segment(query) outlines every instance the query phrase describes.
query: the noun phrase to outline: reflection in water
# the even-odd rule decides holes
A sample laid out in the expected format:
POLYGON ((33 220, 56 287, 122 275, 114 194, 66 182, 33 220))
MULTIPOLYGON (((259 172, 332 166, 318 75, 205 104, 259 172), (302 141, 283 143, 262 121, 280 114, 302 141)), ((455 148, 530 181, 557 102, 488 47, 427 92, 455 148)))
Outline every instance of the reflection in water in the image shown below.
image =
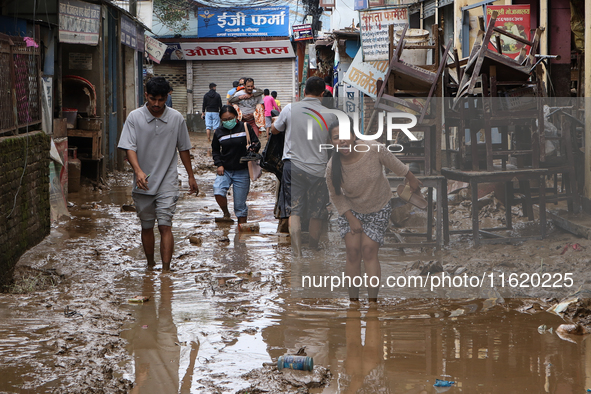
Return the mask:
POLYGON ((516 304, 486 310, 481 300, 468 303, 440 301, 431 304, 421 301, 413 305, 403 304, 366 311, 351 309, 345 312, 340 305, 325 305, 294 303, 288 306, 276 324, 263 330, 263 336, 273 358, 305 345, 308 356, 313 356, 315 364, 329 367, 333 375, 331 385, 318 393, 433 393, 435 378, 458 382, 448 392, 485 393, 576 393, 585 391, 585 342, 576 344, 561 340, 556 334, 549 333, 539 334, 537 328, 542 324, 555 328, 563 322, 559 317, 546 313, 530 315, 512 311, 516 304), (451 311, 464 311, 460 317, 450 317, 451 311))
MULTIPOLYGON (((142 296, 151 296, 151 300, 141 305, 137 315, 136 328, 131 332, 136 334, 130 341, 130 349, 132 353, 135 365, 135 385, 131 393, 177 393, 179 389, 179 374, 180 348, 178 342, 177 329, 172 318, 172 281, 169 275, 159 275, 160 283, 160 296, 158 302, 155 298, 155 275, 148 271, 144 277, 142 296)), ((198 349, 197 344, 192 344, 189 369, 183 380, 183 387, 180 392, 190 392, 192 373, 198 349)))
POLYGON ((381 343, 382 334, 377 310, 374 307, 367 311, 364 319, 365 325, 365 330, 362 329, 362 322, 361 313, 358 308, 353 308, 347 311, 345 334, 346 340, 346 357, 344 361, 345 372, 343 377, 348 381, 344 386, 343 393, 376 393, 381 392, 384 371, 381 343), (363 387, 364 391, 358 391, 363 387))

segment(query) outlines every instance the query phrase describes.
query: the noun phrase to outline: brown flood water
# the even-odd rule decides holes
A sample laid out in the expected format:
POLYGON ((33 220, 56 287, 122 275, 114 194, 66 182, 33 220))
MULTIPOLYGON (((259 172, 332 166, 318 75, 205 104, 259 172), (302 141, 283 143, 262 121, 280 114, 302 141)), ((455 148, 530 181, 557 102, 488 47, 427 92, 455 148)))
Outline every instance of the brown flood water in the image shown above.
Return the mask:
MULTIPOLYGON (((259 222, 262 230, 257 234, 237 234, 235 225, 216 225, 212 219, 219 214, 212 193, 213 174, 205 174, 198 179, 207 197, 186 197, 179 200, 174 226, 175 244, 174 272, 166 274, 145 271, 135 213, 119 213, 119 205, 130 201, 128 188, 118 186, 96 200, 104 208, 97 211, 74 210, 76 218, 53 230, 50 242, 32 251, 27 258, 41 267, 51 248, 62 248, 66 257, 68 248, 80 248, 88 243, 105 256, 104 261, 115 264, 119 273, 113 276, 112 291, 120 301, 113 309, 132 314, 133 321, 125 323, 122 335, 129 357, 118 361, 124 372, 121 376, 135 382, 132 393, 233 393, 261 383, 247 380, 243 375, 303 346, 316 364, 329 368, 333 375, 327 387, 309 389, 313 393, 425 393, 448 392, 479 393, 582 393, 591 387, 591 344, 587 341, 569 342, 550 332, 538 333, 540 325, 556 329, 564 320, 547 312, 532 314, 518 312, 521 301, 505 300, 504 304, 491 307, 484 300, 389 300, 370 310, 365 303, 351 308, 345 299, 296 299, 290 297, 290 248, 287 239, 276 234, 276 221, 272 216, 274 198, 270 192, 251 192, 249 199, 249 220, 259 222), (457 382, 451 389, 433 388, 435 378, 457 382), (128 305, 125 300, 136 295, 151 296, 150 302, 128 305), (196 233, 202 238, 202 246, 192 245, 186 237, 196 233), (76 245, 75 239, 92 241, 76 245)), ((49 322, 34 296, 0 295, 0 392, 52 392, 69 370, 55 367, 55 320, 49 322)), ((96 270, 84 271, 71 281, 99 282, 102 274, 99 265, 96 270), (94 272, 95 278, 82 277, 94 272)), ((42 297, 56 303, 66 295, 57 288, 45 293, 42 297)), ((94 265, 90 252, 73 250, 71 256, 83 256, 94 265)), ((71 298, 85 291, 70 284, 71 298)), ((430 260, 431 256, 416 253, 414 259, 430 260)), ((385 247, 384 252, 397 256, 397 249, 385 247)), ((63 325, 73 321, 63 317, 63 325)))

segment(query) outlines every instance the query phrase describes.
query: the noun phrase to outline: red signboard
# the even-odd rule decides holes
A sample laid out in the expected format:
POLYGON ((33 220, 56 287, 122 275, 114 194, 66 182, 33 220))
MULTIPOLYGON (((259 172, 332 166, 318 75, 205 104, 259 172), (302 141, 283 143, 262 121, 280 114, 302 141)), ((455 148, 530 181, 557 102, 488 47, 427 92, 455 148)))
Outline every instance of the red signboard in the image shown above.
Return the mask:
MULTIPOLYGON (((498 15, 495 23, 495 27, 499 27, 516 36, 520 36, 527 40, 530 40, 530 31, 531 27, 530 18, 530 5, 499 5, 497 6, 487 6, 487 26, 493 12, 497 11, 498 15)), ((515 59, 519 54, 522 48, 526 46, 526 51, 529 51, 529 47, 524 44, 501 34, 502 53, 507 56, 515 59)), ((495 40, 491 39, 491 43, 489 44, 489 48, 494 50, 493 42, 496 46, 495 40)))

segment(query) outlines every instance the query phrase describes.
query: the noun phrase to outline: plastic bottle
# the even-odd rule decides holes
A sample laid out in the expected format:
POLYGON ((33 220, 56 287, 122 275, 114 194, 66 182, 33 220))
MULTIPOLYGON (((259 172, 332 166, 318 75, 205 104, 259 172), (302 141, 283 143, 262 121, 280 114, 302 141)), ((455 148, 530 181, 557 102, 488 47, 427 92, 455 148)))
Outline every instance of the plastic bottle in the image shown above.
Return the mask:
POLYGON ((308 356, 286 355, 279 357, 277 361, 277 367, 280 372, 284 368, 288 368, 296 370, 311 371, 313 370, 313 358, 308 356))

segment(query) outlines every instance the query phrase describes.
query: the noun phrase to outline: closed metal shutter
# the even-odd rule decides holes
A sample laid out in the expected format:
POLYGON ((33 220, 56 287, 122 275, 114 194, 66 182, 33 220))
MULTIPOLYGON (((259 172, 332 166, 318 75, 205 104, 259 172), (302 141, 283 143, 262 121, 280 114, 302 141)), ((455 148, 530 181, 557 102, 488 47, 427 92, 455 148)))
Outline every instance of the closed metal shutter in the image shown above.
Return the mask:
POLYGON ((173 89, 172 98, 172 104, 173 108, 179 111, 186 119, 187 109, 187 94, 186 61, 176 61, 174 62, 164 63, 158 64, 154 64, 154 75, 157 76, 165 77, 171 85, 173 89))
POLYGON ((429 0, 424 2, 424 8, 423 19, 427 18, 434 15, 435 14, 436 6, 436 1, 434 0, 429 0))
POLYGON ((295 59, 275 59, 271 60, 227 61, 193 61, 194 99, 194 111, 201 113, 202 109, 203 98, 209 89, 209 84, 213 82, 217 84, 216 90, 222 98, 222 103, 226 105, 226 94, 232 87, 232 82, 243 77, 249 77, 254 79, 256 88, 262 90, 276 91, 283 107, 292 101, 294 95, 295 75, 295 59))

